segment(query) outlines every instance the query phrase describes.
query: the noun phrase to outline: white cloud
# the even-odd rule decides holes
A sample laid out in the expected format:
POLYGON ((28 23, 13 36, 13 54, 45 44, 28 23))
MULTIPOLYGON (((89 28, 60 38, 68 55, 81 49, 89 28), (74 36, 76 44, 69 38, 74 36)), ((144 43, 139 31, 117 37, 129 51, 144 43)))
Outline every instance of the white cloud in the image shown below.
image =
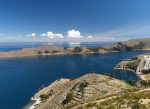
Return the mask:
POLYGON ((47 36, 47 34, 41 34, 41 37, 43 37, 47 36))
POLYGON ((38 35, 36 33, 32 33, 25 36, 29 37, 36 37, 38 35))
POLYGON ((36 33, 32 33, 31 36, 34 37, 36 36, 36 33))
POLYGON ((67 33, 67 37, 70 38, 79 38, 83 37, 83 35, 82 37, 80 31, 77 31, 74 29, 71 30, 70 29, 67 33))
POLYGON ((65 37, 61 34, 55 34, 52 32, 48 32, 45 34, 41 34, 42 37, 55 38, 63 38, 65 37))

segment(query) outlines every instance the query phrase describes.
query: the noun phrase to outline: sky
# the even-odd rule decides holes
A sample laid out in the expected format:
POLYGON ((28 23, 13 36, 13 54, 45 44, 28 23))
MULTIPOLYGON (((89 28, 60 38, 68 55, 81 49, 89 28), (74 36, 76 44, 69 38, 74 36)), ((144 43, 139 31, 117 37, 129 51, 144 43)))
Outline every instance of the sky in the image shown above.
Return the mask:
POLYGON ((59 42, 70 41, 74 42, 109 41, 119 41, 138 38, 145 38, 150 37, 150 0, 0 0, 0 42, 11 41, 40 41, 59 42))

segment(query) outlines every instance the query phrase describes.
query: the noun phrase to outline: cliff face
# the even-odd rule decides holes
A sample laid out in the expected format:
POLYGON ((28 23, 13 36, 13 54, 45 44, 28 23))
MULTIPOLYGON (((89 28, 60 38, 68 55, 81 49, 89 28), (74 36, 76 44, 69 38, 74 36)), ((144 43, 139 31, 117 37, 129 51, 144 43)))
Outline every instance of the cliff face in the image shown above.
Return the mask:
POLYGON ((140 55, 129 60, 123 61, 121 61, 121 62, 117 64, 115 68, 120 69, 130 69, 136 72, 136 71, 141 72, 143 71, 141 70, 149 70, 150 68, 150 55, 148 54, 142 54, 144 55, 140 55))
POLYGON ((138 67, 139 63, 139 61, 137 60, 125 60, 127 61, 123 61, 118 64, 117 64, 115 68, 118 69, 124 69, 133 70, 135 73, 138 67))
POLYGON ((88 74, 74 80, 62 79, 58 80, 49 86, 43 89, 34 96, 34 98, 39 98, 43 101, 38 105, 37 104, 36 109, 62 109, 66 108, 71 109, 79 106, 85 103, 90 103, 91 101, 95 101, 108 96, 115 94, 117 94, 131 88, 130 86, 123 82, 119 80, 109 77, 103 75, 93 74, 88 74))
POLYGON ((117 69, 126 70, 131 70, 135 72, 136 72, 137 75, 143 80, 150 80, 150 55, 148 54, 142 54, 144 55, 140 55, 131 59, 132 60, 121 61, 121 62, 117 64, 115 68, 117 69))

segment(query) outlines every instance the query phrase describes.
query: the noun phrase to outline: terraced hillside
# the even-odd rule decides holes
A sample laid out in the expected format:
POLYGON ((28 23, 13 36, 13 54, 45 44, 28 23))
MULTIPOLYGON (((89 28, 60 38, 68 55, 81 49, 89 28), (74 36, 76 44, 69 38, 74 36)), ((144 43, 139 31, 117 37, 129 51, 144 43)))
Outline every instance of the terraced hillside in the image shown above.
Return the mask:
POLYGON ((125 93, 121 93, 117 95, 112 96, 102 99, 88 103, 87 103, 80 105, 77 106, 72 108, 73 109, 150 109, 150 88, 145 88, 147 89, 136 90, 132 90, 125 93))
POLYGON ((95 74, 91 73, 93 74, 88 74, 81 77, 73 80, 65 79, 61 79, 54 82, 54 83, 47 87, 43 89, 34 96, 34 99, 41 99, 41 103, 40 103, 36 106, 36 109, 59 109, 68 108, 70 109, 74 107, 74 108, 78 106, 83 105, 85 103, 91 103, 91 102, 99 100, 103 98, 118 94, 119 93, 124 92, 131 89, 131 86, 119 80, 106 76, 98 74, 95 74))

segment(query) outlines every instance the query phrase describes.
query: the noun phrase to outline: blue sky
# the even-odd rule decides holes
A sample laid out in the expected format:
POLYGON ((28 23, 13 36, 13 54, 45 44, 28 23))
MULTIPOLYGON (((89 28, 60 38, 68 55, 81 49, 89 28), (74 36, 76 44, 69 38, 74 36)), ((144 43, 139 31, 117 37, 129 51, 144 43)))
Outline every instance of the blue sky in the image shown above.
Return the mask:
POLYGON ((133 38, 141 38, 150 36, 150 0, 0 0, 0 41, 46 41, 104 41, 108 41, 125 40, 133 38))

